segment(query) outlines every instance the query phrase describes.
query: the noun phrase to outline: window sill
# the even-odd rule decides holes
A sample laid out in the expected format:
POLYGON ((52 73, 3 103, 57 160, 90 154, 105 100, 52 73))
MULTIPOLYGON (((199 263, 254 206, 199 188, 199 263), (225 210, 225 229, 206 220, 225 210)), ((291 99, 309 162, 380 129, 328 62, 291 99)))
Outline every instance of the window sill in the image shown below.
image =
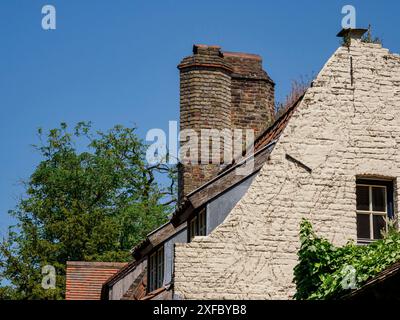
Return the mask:
POLYGON ((357 239, 357 245, 361 245, 360 246, 364 245, 368 245, 380 239, 357 239))

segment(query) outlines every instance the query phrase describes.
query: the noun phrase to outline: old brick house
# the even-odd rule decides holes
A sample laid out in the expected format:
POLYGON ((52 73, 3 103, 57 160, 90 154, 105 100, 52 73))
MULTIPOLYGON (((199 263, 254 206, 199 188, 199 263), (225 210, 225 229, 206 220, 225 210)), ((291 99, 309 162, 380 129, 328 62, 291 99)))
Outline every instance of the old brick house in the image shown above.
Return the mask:
POLYGON ((252 129, 258 137, 253 169, 245 175, 236 175, 236 169, 246 166, 246 161, 223 166, 215 163, 203 164, 181 165, 179 172, 179 191, 180 204, 170 222, 149 234, 146 240, 133 250, 134 261, 108 280, 103 287, 103 298, 113 299, 130 298, 173 299, 173 284, 175 244, 189 242, 196 237, 208 235, 221 223, 244 194, 266 160, 275 139, 281 131, 282 127, 279 123, 284 123, 287 116, 283 117, 272 126, 274 115, 274 84, 262 67, 262 60, 260 56, 252 54, 222 52, 219 46, 194 45, 193 55, 183 59, 179 65, 181 94, 180 99, 180 130, 191 129, 199 133, 203 129, 252 129))
POLYGON ((235 174, 235 170, 244 164, 239 161, 221 169, 217 165, 183 167, 180 174, 181 192, 181 203, 170 222, 149 234, 146 240, 133 250, 134 260, 103 284, 102 298, 110 299, 292 299, 295 289, 292 279, 299 246, 299 225, 302 218, 310 219, 318 233, 338 245, 344 245, 350 238, 363 244, 380 237, 380 230, 386 227, 387 219, 397 217, 398 199, 397 179, 400 175, 398 146, 400 142, 400 57, 379 45, 360 41, 363 30, 346 30, 340 34, 350 38, 348 45, 339 47, 322 69, 308 90, 278 119, 272 123, 274 99, 274 83, 261 68, 261 57, 253 55, 222 52, 219 47, 195 46, 193 56, 184 59, 179 66, 181 77, 181 128, 189 127, 198 130, 205 126, 254 128, 259 134, 255 142, 254 165, 252 172, 245 176, 235 174))

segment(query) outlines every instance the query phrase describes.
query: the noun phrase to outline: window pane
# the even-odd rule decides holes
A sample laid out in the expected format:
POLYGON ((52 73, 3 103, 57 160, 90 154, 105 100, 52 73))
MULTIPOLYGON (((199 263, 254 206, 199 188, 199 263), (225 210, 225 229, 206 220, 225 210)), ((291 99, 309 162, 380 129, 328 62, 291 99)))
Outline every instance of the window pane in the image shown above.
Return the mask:
POLYGON ((385 216, 374 215, 373 218, 373 223, 374 239, 382 239, 382 231, 386 231, 386 223, 384 217, 385 216))
POLYGON ((190 221, 189 232, 189 238, 191 241, 194 237, 198 235, 197 232, 197 217, 195 217, 190 221))
POLYGON ((206 234, 206 215, 205 211, 203 211, 199 213, 199 235, 201 236, 205 236, 206 234))
POLYGON ((157 269, 157 288, 160 288, 163 284, 163 278, 164 256, 164 252, 163 248, 160 248, 158 251, 157 264, 158 264, 157 269))
POLYGON ((357 210, 369 211, 369 187, 367 186, 357 186, 356 190, 357 196, 357 210))
POLYGON ((149 287, 149 292, 153 291, 155 290, 156 276, 156 255, 154 254, 150 256, 149 267, 150 272, 149 287))
POLYGON ((372 187, 372 207, 373 211, 377 211, 384 212, 386 211, 386 203, 385 199, 386 195, 386 188, 384 187, 372 187))
POLYGON ((358 214, 357 217, 357 237, 360 239, 370 239, 370 216, 367 214, 358 214))

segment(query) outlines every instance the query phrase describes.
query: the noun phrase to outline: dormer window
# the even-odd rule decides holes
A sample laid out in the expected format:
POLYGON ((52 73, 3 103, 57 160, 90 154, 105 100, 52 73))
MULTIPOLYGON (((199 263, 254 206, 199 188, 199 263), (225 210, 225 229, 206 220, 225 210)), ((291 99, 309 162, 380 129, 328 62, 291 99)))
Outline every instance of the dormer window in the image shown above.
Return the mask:
POLYGON ((374 240, 381 239, 383 231, 387 231, 388 224, 387 226, 388 219, 393 218, 393 183, 389 181, 358 179, 356 188, 357 214, 357 231, 358 243, 368 243, 374 240))
POLYGON ((206 213, 205 209, 203 209, 189 221, 188 226, 188 239, 189 243, 195 236, 205 236, 206 234, 206 213))
POLYGON ((157 289, 162 287, 164 279, 164 247, 162 246, 157 250, 149 256, 148 271, 149 269, 148 276, 148 292, 151 292, 157 289))

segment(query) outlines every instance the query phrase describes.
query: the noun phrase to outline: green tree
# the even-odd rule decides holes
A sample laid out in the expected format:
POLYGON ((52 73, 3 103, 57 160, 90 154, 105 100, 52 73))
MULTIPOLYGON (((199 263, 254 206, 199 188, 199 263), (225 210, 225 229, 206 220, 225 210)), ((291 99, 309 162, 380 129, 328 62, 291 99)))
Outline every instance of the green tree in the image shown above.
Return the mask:
POLYGON ((89 123, 80 123, 71 131, 64 122, 60 127, 45 133, 39 129, 40 144, 34 146, 43 159, 25 184, 26 194, 10 214, 17 219, 18 223, 9 229, 8 235, 0 244, 0 282, 3 286, 0 290, 0 298, 25 299, 62 299, 64 295, 65 281, 65 264, 67 260, 102 261, 128 261, 130 257, 129 250, 143 239, 148 232, 166 221, 175 201, 175 169, 163 164, 149 166, 145 160, 146 146, 137 136, 134 128, 126 128, 118 125, 106 132, 93 132, 89 123), (57 274, 56 288, 45 290, 41 284, 43 276, 40 271, 44 265, 50 265, 55 267, 57 274), (165 186, 157 182, 159 175, 167 175, 171 184, 165 186))

